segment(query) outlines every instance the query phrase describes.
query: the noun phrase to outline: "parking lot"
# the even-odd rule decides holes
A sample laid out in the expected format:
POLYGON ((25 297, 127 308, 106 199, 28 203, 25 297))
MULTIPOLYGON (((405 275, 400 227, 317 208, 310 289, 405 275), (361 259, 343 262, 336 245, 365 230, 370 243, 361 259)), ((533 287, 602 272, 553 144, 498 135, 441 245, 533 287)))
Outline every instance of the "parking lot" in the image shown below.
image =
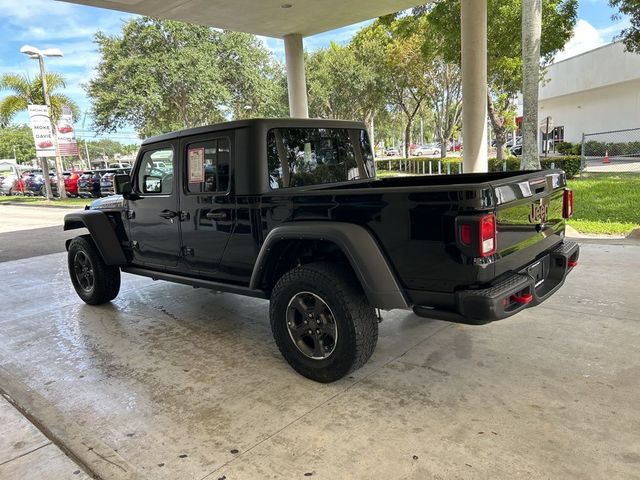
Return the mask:
MULTIPOLYGON (((640 244, 627 241, 583 241, 580 266, 559 292, 542 306, 487 326, 467 326, 420 318, 409 312, 397 310, 384 314, 378 346, 369 364, 346 379, 324 386, 297 375, 282 359, 270 335, 267 302, 125 275, 119 297, 111 304, 91 308, 79 301, 67 277, 65 255, 58 236, 62 228, 34 223, 19 231, 0 233, 1 316, 0 321, 0 388, 57 444, 71 454, 83 469, 104 478, 182 479, 335 478, 625 478, 640 478, 640 417, 637 412, 640 389, 640 297, 640 244), (42 228, 52 229, 48 242, 44 236, 30 249, 14 245, 42 228), (43 244, 55 244, 55 252, 37 256, 43 244)), ((0 478, 23 478, 5 476, 14 462, 0 464, 0 478)), ((45 210, 46 224, 53 223, 60 213, 45 210)))

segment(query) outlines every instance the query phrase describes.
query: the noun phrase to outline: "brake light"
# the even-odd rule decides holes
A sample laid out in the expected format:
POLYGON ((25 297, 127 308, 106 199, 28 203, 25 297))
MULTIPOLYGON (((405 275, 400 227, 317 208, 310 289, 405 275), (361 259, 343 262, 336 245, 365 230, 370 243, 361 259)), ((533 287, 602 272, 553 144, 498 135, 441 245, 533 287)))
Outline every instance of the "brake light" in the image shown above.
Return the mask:
POLYGON ((480 252, 483 257, 489 256, 495 253, 497 248, 496 236, 496 219, 494 214, 490 214, 480 217, 480 252))
POLYGON ((567 219, 573 217, 573 190, 566 188, 563 194, 563 218, 567 219))

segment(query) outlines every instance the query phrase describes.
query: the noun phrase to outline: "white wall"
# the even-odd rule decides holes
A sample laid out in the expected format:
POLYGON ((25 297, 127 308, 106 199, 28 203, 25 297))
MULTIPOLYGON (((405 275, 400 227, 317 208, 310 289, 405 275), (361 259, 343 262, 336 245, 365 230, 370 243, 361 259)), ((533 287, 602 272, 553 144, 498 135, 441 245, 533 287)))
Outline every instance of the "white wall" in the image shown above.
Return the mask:
POLYGON ((565 141, 574 142, 581 141, 583 133, 594 133, 640 127, 640 54, 624 52, 624 46, 620 43, 613 43, 551 65, 546 72, 545 81, 541 84, 539 102, 539 118, 551 117, 555 127, 564 126, 565 141))
POLYGON ((540 118, 551 116, 555 127, 564 126, 565 141, 574 142, 581 141, 583 133, 593 133, 640 127, 640 78, 638 80, 545 100, 539 101, 539 114, 540 118))
POLYGON ((640 54, 625 52, 623 43, 616 42, 556 63, 548 67, 545 78, 541 85, 539 96, 540 100, 544 100, 611 85, 640 79, 640 54))

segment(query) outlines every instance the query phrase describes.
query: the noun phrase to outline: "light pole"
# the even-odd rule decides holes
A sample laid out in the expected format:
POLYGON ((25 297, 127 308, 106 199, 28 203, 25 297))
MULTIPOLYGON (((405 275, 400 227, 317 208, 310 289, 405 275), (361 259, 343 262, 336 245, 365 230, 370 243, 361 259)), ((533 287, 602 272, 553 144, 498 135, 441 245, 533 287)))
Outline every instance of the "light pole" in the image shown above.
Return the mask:
MULTIPOLYGON (((55 152, 56 152, 56 170, 58 190, 61 199, 67 198, 63 175, 63 167, 58 145, 57 132, 55 122, 52 121, 52 111, 48 89, 44 61, 44 57, 62 57, 63 55, 60 49, 53 48, 42 50, 29 45, 25 45, 19 50, 33 59, 37 59, 39 63, 40 73, 44 99, 47 107, 52 127, 55 152)), ((48 199, 53 200, 53 193, 50 184, 48 162, 44 156, 42 162, 44 181, 48 199)))

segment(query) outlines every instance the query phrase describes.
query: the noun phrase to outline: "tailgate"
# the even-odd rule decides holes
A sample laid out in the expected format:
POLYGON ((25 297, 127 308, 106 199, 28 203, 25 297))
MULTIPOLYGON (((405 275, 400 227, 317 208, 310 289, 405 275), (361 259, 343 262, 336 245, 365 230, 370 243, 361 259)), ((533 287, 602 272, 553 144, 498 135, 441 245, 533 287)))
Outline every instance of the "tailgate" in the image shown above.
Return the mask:
POLYGON ((535 259, 561 241, 564 236, 565 221, 563 217, 563 196, 567 181, 563 171, 547 170, 517 177, 500 184, 493 184, 498 203, 496 211, 497 225, 497 258, 495 276, 520 268, 535 259))

